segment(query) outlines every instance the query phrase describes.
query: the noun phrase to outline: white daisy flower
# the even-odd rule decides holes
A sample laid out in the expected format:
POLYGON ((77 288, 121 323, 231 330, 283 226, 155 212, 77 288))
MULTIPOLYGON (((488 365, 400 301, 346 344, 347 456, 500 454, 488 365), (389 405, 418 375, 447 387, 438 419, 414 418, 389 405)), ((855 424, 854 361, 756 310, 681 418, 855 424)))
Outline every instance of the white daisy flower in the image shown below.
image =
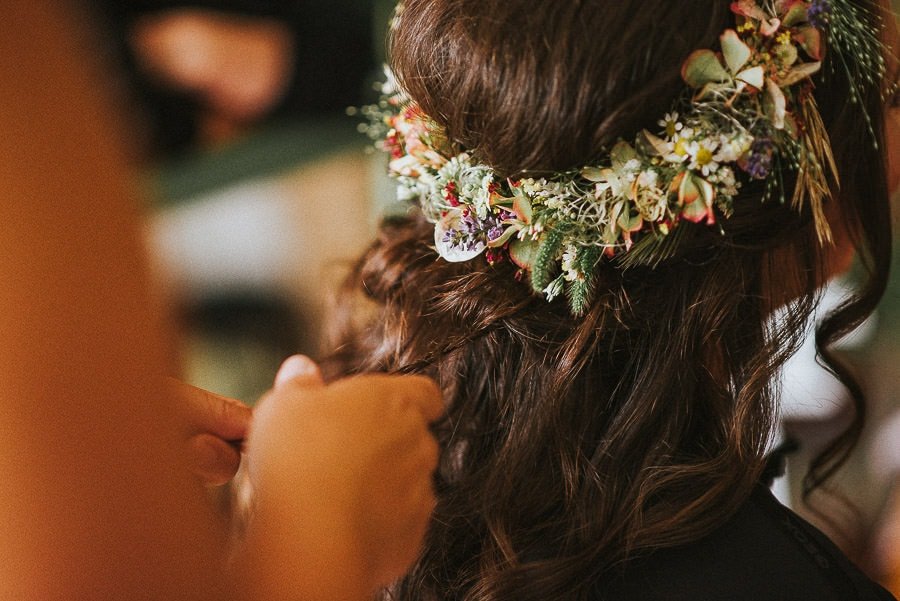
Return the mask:
POLYGON ((668 138, 672 138, 685 127, 679 120, 679 114, 676 112, 666 113, 663 119, 659 120, 658 124, 668 138))
POLYGON ((687 148, 691 142, 695 131, 691 128, 684 128, 677 132, 666 145, 667 154, 663 157, 667 162, 674 163, 681 163, 689 158, 689 154, 687 148))
POLYGON ((707 138, 696 141, 693 141, 688 144, 686 149, 690 158, 689 169, 701 171, 704 176, 708 176, 719 169, 719 164, 715 159, 718 141, 707 138))

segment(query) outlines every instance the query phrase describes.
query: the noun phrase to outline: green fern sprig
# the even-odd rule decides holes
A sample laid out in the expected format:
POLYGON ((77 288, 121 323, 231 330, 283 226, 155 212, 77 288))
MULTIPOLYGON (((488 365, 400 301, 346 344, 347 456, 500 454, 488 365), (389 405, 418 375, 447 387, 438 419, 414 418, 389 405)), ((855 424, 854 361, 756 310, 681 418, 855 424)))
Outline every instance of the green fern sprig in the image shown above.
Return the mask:
POLYGON ((531 281, 533 289, 537 292, 543 292, 551 283, 558 268, 558 260, 562 250, 563 234, 560 229, 553 228, 548 231, 541 241, 531 272, 531 281))

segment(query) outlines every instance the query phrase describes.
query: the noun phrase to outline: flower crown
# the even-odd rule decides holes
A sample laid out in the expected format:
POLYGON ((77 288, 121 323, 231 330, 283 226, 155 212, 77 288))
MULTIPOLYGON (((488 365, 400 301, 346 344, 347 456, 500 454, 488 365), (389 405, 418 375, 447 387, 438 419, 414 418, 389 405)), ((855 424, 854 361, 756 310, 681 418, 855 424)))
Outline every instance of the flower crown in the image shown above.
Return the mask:
POLYGON ((390 154, 389 173, 397 181, 400 199, 418 204, 427 219, 435 224, 435 246, 442 259, 453 262, 467 261, 484 254, 489 264, 508 259, 520 267, 520 277, 530 273, 531 286, 551 300, 565 291, 573 314, 583 314, 593 297, 595 266, 607 256, 626 266, 655 265, 675 254, 685 221, 713 225, 730 216, 743 183, 762 179, 766 184, 766 198, 785 202, 784 171, 797 175, 790 201, 794 209, 810 208, 820 242, 832 241, 822 205, 839 181, 831 145, 813 94, 813 76, 821 71, 826 48, 850 81, 850 102, 861 103, 863 84, 881 81, 886 67, 878 35, 849 0, 740 0, 731 4, 738 25, 720 35, 719 50, 695 50, 683 64, 682 77, 691 90, 658 123, 658 132, 641 131, 633 142, 618 141, 605 162, 544 177, 503 180, 469 153, 456 151, 442 128, 427 116, 396 84, 389 71, 379 104, 362 109, 370 122, 362 128, 390 154))

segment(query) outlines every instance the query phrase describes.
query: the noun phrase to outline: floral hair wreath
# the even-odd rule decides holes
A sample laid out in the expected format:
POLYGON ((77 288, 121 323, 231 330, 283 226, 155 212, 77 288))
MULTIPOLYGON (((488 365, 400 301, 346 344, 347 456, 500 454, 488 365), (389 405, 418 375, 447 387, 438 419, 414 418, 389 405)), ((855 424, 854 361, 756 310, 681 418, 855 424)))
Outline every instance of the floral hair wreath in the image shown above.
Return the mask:
POLYGON ((396 85, 389 71, 380 103, 362 109, 369 122, 363 128, 390 155, 389 174, 397 180, 400 199, 418 204, 427 219, 435 224, 435 247, 442 258, 455 263, 484 256, 492 264, 507 258, 520 267, 520 277, 530 273, 531 286, 550 300, 566 291, 573 314, 583 314, 593 297, 595 267, 604 256, 617 258, 624 265, 655 265, 675 253, 683 221, 712 225, 732 214, 734 201, 744 181, 765 180, 767 198, 787 202, 782 179, 787 169, 797 175, 790 203, 795 210, 810 207, 820 243, 832 241, 822 207, 838 177, 831 146, 813 95, 813 76, 820 73, 827 48, 835 68, 843 69, 850 83, 850 102, 862 103, 863 87, 881 81, 886 67, 879 35, 863 18, 862 9, 846 0, 740 0, 731 4, 738 25, 720 35, 719 50, 695 50, 682 66, 682 77, 691 90, 658 123, 658 133, 643 130, 633 142, 619 141, 603 163, 535 179, 502 180, 467 152, 455 152, 443 129, 433 121, 396 85))

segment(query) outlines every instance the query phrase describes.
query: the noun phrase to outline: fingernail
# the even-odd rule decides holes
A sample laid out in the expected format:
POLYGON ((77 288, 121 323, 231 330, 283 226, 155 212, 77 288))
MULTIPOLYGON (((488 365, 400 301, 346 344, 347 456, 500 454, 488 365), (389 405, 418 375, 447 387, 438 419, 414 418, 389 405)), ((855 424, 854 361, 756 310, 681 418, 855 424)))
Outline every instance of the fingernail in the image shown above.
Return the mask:
POLYGON ((208 485, 219 486, 228 482, 234 474, 237 469, 240 459, 239 453, 232 449, 223 441, 218 440, 208 435, 198 435, 193 438, 191 445, 193 468, 196 474, 208 485))
POLYGON ((293 380, 313 376, 318 376, 319 369, 316 363, 309 358, 303 355, 294 355, 284 361, 278 371, 275 378, 275 385, 278 386, 293 380))

